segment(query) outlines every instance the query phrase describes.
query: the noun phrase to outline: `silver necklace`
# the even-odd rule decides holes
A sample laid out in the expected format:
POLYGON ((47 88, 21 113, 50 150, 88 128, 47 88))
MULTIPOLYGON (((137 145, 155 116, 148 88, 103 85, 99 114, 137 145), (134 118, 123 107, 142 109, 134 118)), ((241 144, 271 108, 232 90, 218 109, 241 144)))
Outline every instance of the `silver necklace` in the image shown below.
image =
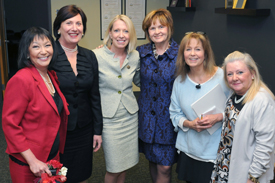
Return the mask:
POLYGON ((247 91, 241 98, 237 100, 236 94, 234 100, 236 104, 240 103, 245 97, 247 93, 247 91))
POLYGON ((68 52, 71 52, 72 53, 77 51, 78 49, 77 44, 76 47, 73 49, 67 48, 60 44, 63 49, 64 50, 68 52))
POLYGON ((55 89, 50 78, 48 74, 47 75, 48 78, 50 82, 47 81, 45 77, 44 79, 44 77, 39 71, 39 73, 44 81, 48 87, 48 89, 49 89, 52 96, 53 96, 54 92, 55 94, 55 89), (51 84, 53 89, 51 89, 50 84, 51 84))

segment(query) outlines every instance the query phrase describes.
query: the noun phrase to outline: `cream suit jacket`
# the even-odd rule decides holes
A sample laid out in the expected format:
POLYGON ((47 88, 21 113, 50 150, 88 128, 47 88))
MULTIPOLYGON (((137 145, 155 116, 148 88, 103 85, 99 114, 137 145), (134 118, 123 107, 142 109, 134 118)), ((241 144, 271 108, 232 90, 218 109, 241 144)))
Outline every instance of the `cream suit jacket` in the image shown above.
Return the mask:
POLYGON ((112 118, 115 114, 119 105, 120 100, 124 106, 130 114, 135 114, 138 110, 138 105, 132 89, 132 81, 135 85, 139 86, 140 80, 140 64, 139 53, 135 50, 127 54, 127 56, 121 68, 119 58, 114 58, 115 54, 108 49, 105 44, 105 46, 99 49, 93 50, 96 56, 98 61, 99 73, 99 87, 101 98, 101 102, 103 117, 108 118, 112 118))

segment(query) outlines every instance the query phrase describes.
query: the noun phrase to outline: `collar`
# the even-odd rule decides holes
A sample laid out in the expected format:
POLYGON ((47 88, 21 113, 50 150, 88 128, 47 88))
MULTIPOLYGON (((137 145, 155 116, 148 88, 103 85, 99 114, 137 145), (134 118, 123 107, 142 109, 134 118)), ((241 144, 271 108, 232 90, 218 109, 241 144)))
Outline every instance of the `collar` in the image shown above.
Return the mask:
MULTIPOLYGON (((105 51, 107 55, 110 55, 113 59, 115 55, 116 54, 112 52, 107 46, 108 45, 104 45, 103 48, 105 51)), ((127 60, 129 58, 130 54, 128 54, 128 51, 126 56, 127 60)))
MULTIPOLYGON (((171 40, 171 44, 169 49, 167 49, 167 51, 163 54, 167 54, 167 55, 171 61, 172 60, 177 56, 178 51, 178 47, 179 47, 177 43, 172 39, 171 40)), ((142 58, 148 56, 146 55, 150 55, 154 56, 153 49, 153 47, 152 43, 148 43, 144 45, 143 44, 143 49, 141 53, 140 51, 140 57, 142 58)))

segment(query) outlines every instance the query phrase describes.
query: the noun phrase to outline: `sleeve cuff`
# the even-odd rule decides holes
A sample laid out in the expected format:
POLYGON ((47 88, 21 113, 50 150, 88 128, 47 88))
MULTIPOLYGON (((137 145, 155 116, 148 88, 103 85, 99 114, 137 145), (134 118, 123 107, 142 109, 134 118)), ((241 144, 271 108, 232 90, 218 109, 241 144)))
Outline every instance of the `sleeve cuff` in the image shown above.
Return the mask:
POLYGON ((186 119, 187 118, 181 117, 183 118, 180 118, 178 125, 180 129, 181 129, 185 132, 189 130, 189 128, 188 127, 184 127, 183 124, 186 119))

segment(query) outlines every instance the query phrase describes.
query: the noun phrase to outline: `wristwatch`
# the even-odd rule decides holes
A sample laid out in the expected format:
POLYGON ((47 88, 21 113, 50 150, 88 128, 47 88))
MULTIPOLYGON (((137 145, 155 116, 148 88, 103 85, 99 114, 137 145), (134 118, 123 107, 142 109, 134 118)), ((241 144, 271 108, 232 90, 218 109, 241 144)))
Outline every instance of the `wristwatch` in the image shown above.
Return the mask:
POLYGON ((249 180, 250 180, 254 183, 259 183, 259 182, 258 178, 253 177, 249 172, 249 180))

